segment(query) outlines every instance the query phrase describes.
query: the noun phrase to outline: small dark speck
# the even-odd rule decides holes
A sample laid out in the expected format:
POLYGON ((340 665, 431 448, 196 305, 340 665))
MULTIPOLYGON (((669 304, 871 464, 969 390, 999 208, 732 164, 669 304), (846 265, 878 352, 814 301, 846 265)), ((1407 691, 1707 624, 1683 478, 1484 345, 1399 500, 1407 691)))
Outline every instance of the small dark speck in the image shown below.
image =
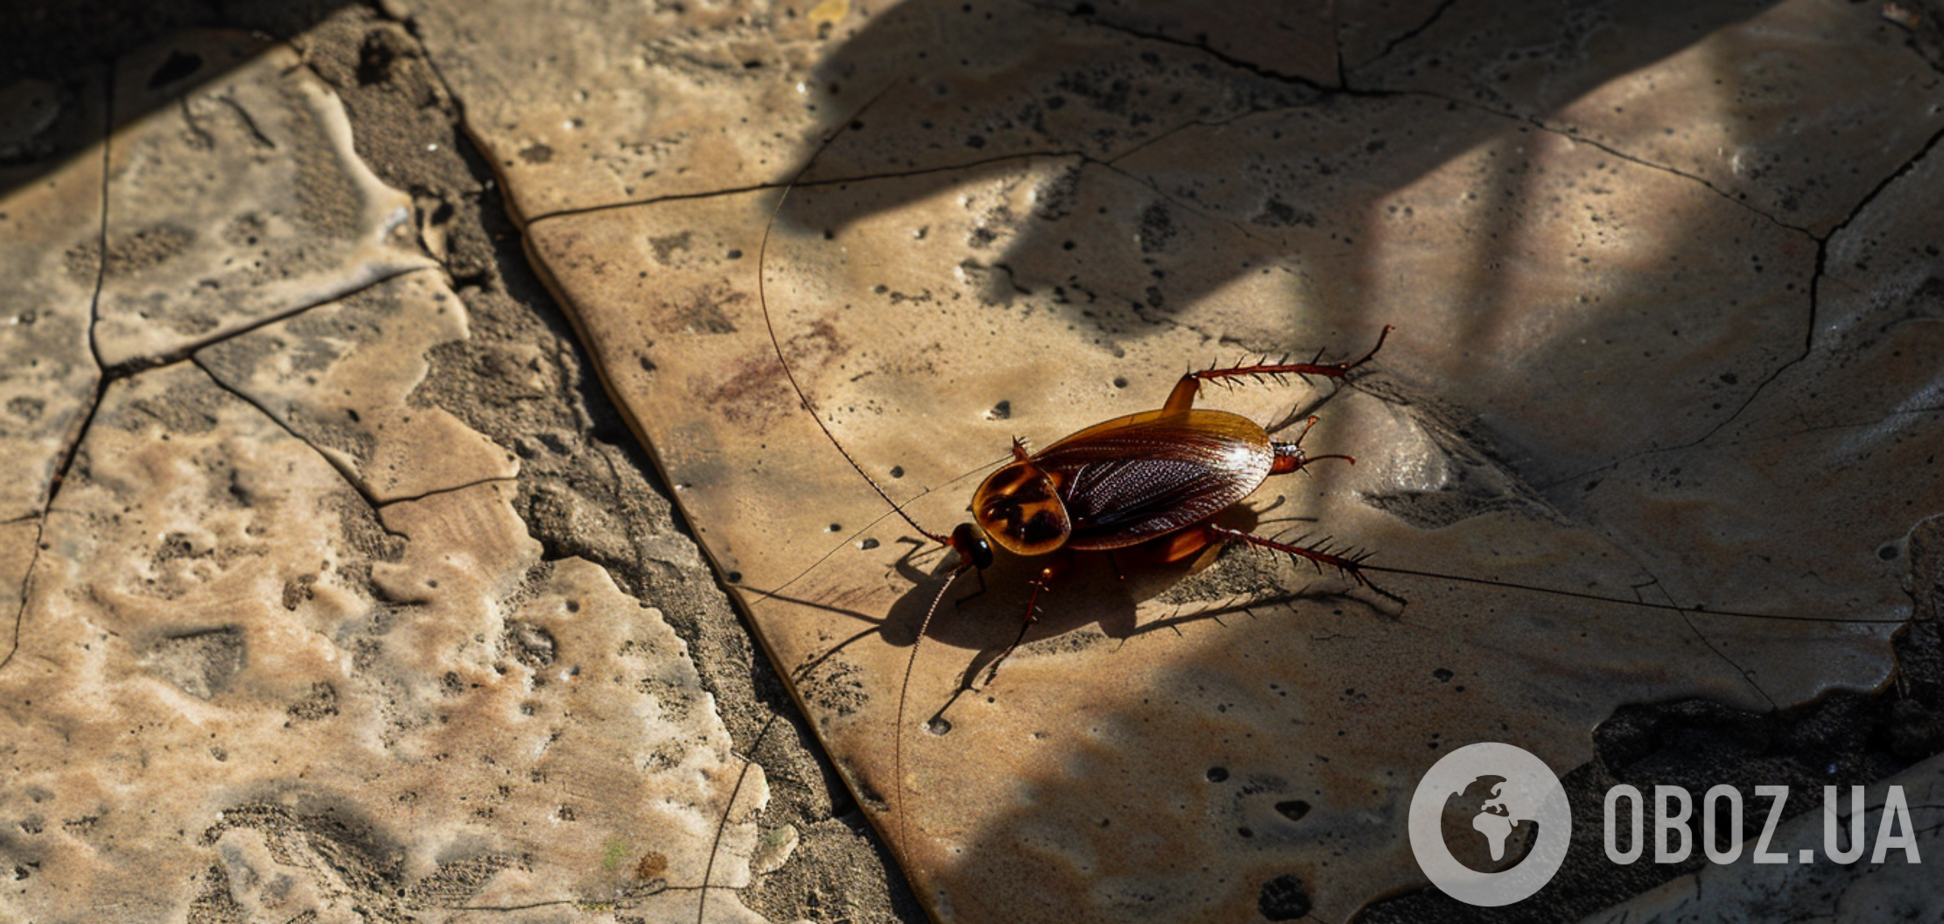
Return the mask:
POLYGON ((739 259, 744 255, 740 249, 730 249, 726 255, 729 260, 735 260, 739 259))
POLYGON ((1208 782, 1219 783, 1226 781, 1229 777, 1229 773, 1224 767, 1218 766, 1213 766, 1208 769, 1205 775, 1208 782))
POLYGON ((739 584, 743 578, 739 571, 730 571, 726 576, 727 582, 731 584, 739 584))
POLYGON ((865 538, 858 543, 860 550, 870 550, 879 547, 879 542, 874 538, 865 538))
POLYGON ((1076 243, 1071 240, 1063 241, 1062 249, 1069 251, 1075 249, 1076 243))
POLYGON ((965 142, 966 146, 975 149, 980 149, 985 146, 986 141, 982 136, 974 135, 968 137, 965 142))
POLYGON ((1115 377, 1112 383, 1115 388, 1125 388, 1129 382, 1123 377, 1115 377))
POLYGON ((890 478, 897 479, 904 477, 904 471, 901 466, 894 466, 889 472, 890 478))
POLYGON ((1298 821, 1307 815, 1311 808, 1310 804, 1302 800, 1290 800, 1276 803, 1274 807, 1277 812, 1292 821, 1298 821))
POLYGON ((1009 419, 1011 415, 1011 406, 1009 400, 1001 400, 987 413, 988 419, 1001 420, 1009 419))
POLYGON ((1898 548, 1893 544, 1886 544, 1878 549, 1877 555, 1881 560, 1888 561, 1895 560, 1900 554, 1898 548))
POLYGON ((1445 668, 1440 668, 1433 671, 1433 676, 1440 682, 1448 682, 1454 677, 1454 673, 1450 670, 1445 668))
POLYGON ((1720 380, 1726 384, 1735 386, 1738 382, 1738 376, 1734 373, 1724 373, 1719 376, 1720 380))

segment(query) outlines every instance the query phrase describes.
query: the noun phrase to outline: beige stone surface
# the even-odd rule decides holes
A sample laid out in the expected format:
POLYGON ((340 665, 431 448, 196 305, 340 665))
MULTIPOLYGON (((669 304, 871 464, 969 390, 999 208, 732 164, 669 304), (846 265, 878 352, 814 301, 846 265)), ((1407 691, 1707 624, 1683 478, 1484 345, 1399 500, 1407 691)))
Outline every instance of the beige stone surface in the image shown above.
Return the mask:
MULTIPOLYGON (((541 217, 530 222, 528 248, 568 305, 596 360, 844 772, 939 920, 1246 919, 1268 881, 1294 876, 1322 919, 1343 920, 1377 897, 1421 883, 1400 823, 1416 780, 1448 745, 1511 739, 1563 771, 1592 758, 1591 728, 1623 705, 1701 697, 1758 711, 1881 684, 1891 671, 1890 634, 1910 610, 1900 549, 1912 525, 1944 507, 1932 465, 1936 320, 1894 309, 1936 267, 1922 218, 1920 168, 1878 191, 1935 137, 1924 121, 1941 100, 1920 56, 1881 40, 1871 10, 1801 3, 1692 17, 1686 34, 1545 57, 1551 96, 1534 112, 1495 97, 1455 104, 1451 85, 1332 95, 1121 24, 1015 6, 979 7, 961 34, 970 64, 942 63, 848 111, 856 123, 823 149, 805 132, 793 160, 814 162, 779 214, 767 258, 769 308, 790 367, 839 440, 920 525, 941 533, 960 520, 974 483, 1017 434, 1040 446, 1092 422, 1157 406, 1182 368, 1254 353, 1356 356, 1387 322, 1401 329, 1352 388, 1251 388, 1206 397, 1265 421, 1312 408, 1324 418, 1306 445, 1359 460, 1272 482, 1235 517, 1271 533, 1325 536, 1379 552, 1373 564, 1658 602, 1852 624, 1672 613, 1377 573, 1405 608, 1287 564, 1234 553, 1202 575, 1138 573, 1122 584, 1096 559, 1054 588, 1027 646, 977 695, 954 692, 1013 637, 1025 606, 1024 565, 1009 564, 950 594, 915 651, 918 627, 952 563, 885 508, 800 408, 769 343, 753 265, 776 195, 719 184, 718 193, 541 217), (1683 165, 1581 139, 1547 120, 1666 67, 1688 79, 1748 80, 1721 123, 1752 150, 1781 145, 1773 121, 1807 83, 1772 86, 1723 47, 1774 62, 1773 37, 1800 35, 1808 22, 1823 61, 1869 49, 1847 92, 1862 126, 1917 120, 1864 158, 1826 154, 1788 175, 1817 177, 1805 219, 1778 218, 1786 175, 1745 199, 1683 165), (1836 253, 1908 260, 1903 277, 1838 275, 1836 253), (1078 86, 1060 117, 1026 119, 1020 100, 1078 86), (1831 338, 1824 322, 1852 315, 1874 335, 1831 338), (1089 69, 1094 45, 1121 70, 1089 69), (1900 236, 1861 230, 1903 219, 1900 236)), ((899 25, 935 21, 944 4, 888 8, 816 66, 823 75, 911 48, 899 25)), ((775 120, 761 87, 714 118, 786 134, 806 113, 775 120)), ((527 201, 585 195, 509 166, 505 175, 527 201)))
MULTIPOLYGON (((149 47, 122 60, 114 73, 118 112, 145 113, 117 130, 108 165, 107 270, 98 299, 94 343, 101 362, 110 366, 146 358, 172 356, 399 273, 433 264, 418 248, 410 197, 379 182, 353 152, 349 127, 332 91, 300 62, 295 50, 238 33, 206 32, 149 47)), ((91 279, 99 248, 75 256, 91 279)))
MULTIPOLYGON (((1944 915, 1944 893, 1936 888, 1935 860, 1944 851, 1944 759, 1933 758, 1865 789, 1864 842, 1869 847, 1857 863, 1836 864, 1826 856, 1825 792, 1791 789, 1789 809, 1810 809, 1779 826, 1764 850, 1787 857, 1785 862, 1758 865, 1751 861, 1757 842, 1744 842, 1738 864, 1710 867, 1668 883, 1644 895, 1586 919, 1589 924, 1668 924, 1735 919, 1750 916, 1844 922, 1929 919, 1944 915), (1886 829, 1884 817, 1889 788, 1898 787, 1907 814, 1886 829), (1878 840, 1901 833, 1915 841, 1914 854, 1899 846, 1886 849, 1881 862, 1874 862, 1878 840), (1801 863, 1804 850, 1814 861, 1801 863)), ((1837 787, 1839 846, 1852 848, 1854 794, 1846 787, 1837 787)), ((1766 814, 1767 798, 1744 805, 1745 812, 1766 814)))
POLYGON ((1944 78, 1909 43, 1909 31, 1881 14, 1882 7, 1825 0, 1788 0, 1778 3, 1695 4, 1676 9, 1617 3, 1576 4, 1564 27, 1525 4, 1457 5, 1359 78, 1360 85, 1431 92, 1525 118, 1626 156, 1695 178, 1723 196, 1750 206, 1782 224, 1825 236, 1885 177, 1920 151, 1944 123, 1944 78), (1660 44, 1666 54, 1639 62, 1642 41, 1660 44), (1815 148, 1835 140, 1841 157, 1817 156, 1815 148))
MULTIPOLYGON (((1230 553, 1197 574, 1081 559, 992 687, 960 691, 1018 630, 1028 567, 1014 561, 956 586, 916 644, 951 562, 869 492, 783 381, 756 289, 758 246, 782 185, 804 171, 775 222, 766 275, 784 355, 842 444, 921 525, 947 530, 1015 434, 1039 446, 1103 417, 1155 407, 1183 368, 1255 353, 1360 354, 1386 322, 1401 328, 1358 380, 1211 391, 1204 401, 1264 420, 1321 415, 1306 447, 1359 458, 1270 482, 1230 523, 1374 548, 1371 564, 1789 616, 1898 619, 1909 613, 1910 526, 1944 508, 1933 447, 1938 444, 1940 89, 1924 43, 1868 6, 1813 0, 1664 9, 1397 1, 1200 8, 1186 3, 390 1, 335 10, 288 46, 212 32, 147 47, 96 78, 0 86, 0 262, 20 282, 0 296, 0 442, 26 474, 0 492, 0 912, 0 919, 746 921, 915 919, 859 829, 877 824, 938 920, 1247 920, 1304 910, 1333 921, 1422 881, 1403 841, 1402 809, 1425 766, 1469 740, 1513 740, 1565 771, 1593 754, 1591 730, 1625 706, 1695 698, 1763 711, 1882 683, 1895 627, 1687 615, 1372 572, 1405 606, 1269 557, 1230 553), (747 610, 857 804, 793 741, 784 700, 688 541, 691 530, 747 610), (504 205, 667 483, 645 473, 525 268, 504 205), (451 133, 461 110, 498 187, 451 133)), ((1788 881, 1677 885, 1639 902, 1678 916, 1754 915, 1770 894, 1833 896, 1840 917, 1926 907, 1901 876, 1818 867, 1788 881)), ((1906 661, 1898 707, 1935 695, 1906 661)), ((1937 733, 1922 710, 1891 737, 1937 733)))
POLYGON ((381 503, 494 479, 510 479, 518 473, 517 458, 443 409, 408 400, 427 373, 429 350, 467 337, 466 310, 438 270, 409 273, 196 352, 195 362, 322 452, 365 496, 381 503))
POLYGON ((0 453, 12 461, 11 475, 0 483, 0 522, 36 515, 44 505, 53 476, 78 432, 100 373, 88 337, 96 276, 86 256, 100 238, 102 168, 99 146, 88 144, 88 129, 98 129, 103 119, 103 68, 64 106, 55 87, 24 82, 0 94, 0 115, 9 133, 0 147, 21 156, 37 145, 61 166, 37 175, 22 166, 0 169, 0 275, 8 281, 0 290, 0 453))
MULTIPOLYGON (((0 678, 7 774, 0 800, 15 877, 0 900, 0 916, 24 920, 75 915, 164 920, 202 903, 235 903, 248 918, 347 920, 374 913, 449 920, 467 908, 557 904, 584 920, 692 915, 719 823, 729 814, 711 883, 742 885, 756 833, 747 816, 765 800, 760 770, 746 780, 678 639, 655 611, 620 594, 602 571, 578 559, 542 564, 502 485, 484 484, 371 510, 313 449, 185 363, 118 381, 108 392, 48 526, 15 662, 0 678)), ((727 893, 711 897, 717 920, 752 920, 727 893)))
POLYGON ((5 393, 24 424, 0 432, 28 475, 7 485, 8 519, 0 522, 0 849, 0 920, 484 920, 521 908, 528 919, 572 921, 762 921, 739 901, 754 856, 773 869, 796 845, 755 822, 770 796, 763 769, 739 758, 685 643, 657 608, 623 592, 604 569, 577 557, 546 558, 515 508, 519 467, 510 453, 421 396, 436 357, 470 338, 469 316, 445 277, 418 254, 409 198, 379 183, 356 156, 338 99, 291 48, 227 33, 200 33, 128 56, 115 67, 122 112, 153 110, 110 136, 105 206, 100 141, 62 162, 46 150, 46 125, 0 125, 31 142, 8 190, 0 252, 21 283, 7 292, 5 393), (94 348, 113 372, 98 394, 94 348), (99 262, 104 207, 109 261, 99 262))
MULTIPOLYGON (((815 177, 840 178, 952 164, 979 164, 1056 149, 1105 159, 1125 153, 1196 120, 1220 120, 1306 96, 1309 89, 1245 70, 1207 67, 1208 52, 1164 42, 1144 42, 1128 31, 1032 5, 826 3, 805 12, 790 4, 610 5, 565 0, 541 13, 522 3, 459 4, 427 1, 401 4, 425 30, 432 55, 468 104, 469 128, 505 179, 517 215, 528 221, 562 212, 782 183, 797 173, 806 150, 803 143, 870 103, 870 125, 897 128, 875 146, 833 150, 818 160, 815 177), (1143 101, 1173 97, 1165 119, 1143 101), (893 85, 917 92, 885 93, 893 85), (977 42, 955 40, 976 31, 977 42)), ((1256 44, 1238 20, 1227 35, 1256 44)), ((1154 14, 1178 23, 1180 12, 1154 14)))

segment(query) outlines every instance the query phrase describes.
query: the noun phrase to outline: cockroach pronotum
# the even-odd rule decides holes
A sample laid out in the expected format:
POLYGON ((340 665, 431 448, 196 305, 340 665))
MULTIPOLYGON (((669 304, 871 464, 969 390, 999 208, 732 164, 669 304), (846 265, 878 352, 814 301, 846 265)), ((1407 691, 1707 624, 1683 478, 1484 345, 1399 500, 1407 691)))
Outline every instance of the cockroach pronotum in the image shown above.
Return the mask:
MULTIPOLYGON (((903 781, 907 707, 919 648, 952 587, 969 572, 981 574, 1002 555, 1031 560, 1035 567, 1017 635, 986 667, 966 674, 965 688, 982 673, 988 687, 1037 618, 1042 598, 1055 589, 1075 552, 1106 552, 1116 570, 1182 562, 1225 546, 1240 545, 1281 554, 1404 606, 1405 599, 1370 582, 1371 574, 1389 574, 1489 586, 1684 614, 1826 623, 1894 621, 1765 614, 1608 596, 1565 589, 1375 564, 1366 551, 1322 541, 1265 536, 1219 523, 1216 516, 1242 502, 1273 475, 1296 474, 1324 460, 1355 464, 1347 454, 1306 454, 1302 441, 1317 418, 1305 418, 1293 439, 1278 439, 1274 430, 1242 415, 1196 405, 1203 385, 1312 376, 1343 384, 1378 356, 1394 327, 1386 324, 1364 353, 1328 363, 1321 351, 1305 363, 1264 359, 1184 373, 1158 408, 1086 426, 1036 451, 1015 437, 1009 457, 972 492, 969 521, 943 532, 922 524, 891 497, 833 432, 796 376, 770 314, 764 275, 772 230, 795 180, 779 194, 755 254, 756 290, 770 345, 797 401, 847 463, 895 515, 933 547, 957 556, 921 617, 898 689, 893 736, 894 780, 903 781)), ((906 846, 904 798, 890 799, 898 835, 892 851, 904 861, 906 846)))

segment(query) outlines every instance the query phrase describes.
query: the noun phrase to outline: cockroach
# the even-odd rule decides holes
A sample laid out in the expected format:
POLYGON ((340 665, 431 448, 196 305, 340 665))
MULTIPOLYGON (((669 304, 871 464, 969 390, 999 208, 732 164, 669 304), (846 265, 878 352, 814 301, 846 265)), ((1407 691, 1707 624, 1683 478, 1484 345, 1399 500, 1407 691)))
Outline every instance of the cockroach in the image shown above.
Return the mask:
MULTIPOLYGON (((1372 564, 1369 550, 1338 546, 1332 539, 1286 541, 1221 524, 1216 518, 1255 492, 1272 476, 1298 473, 1326 460, 1356 464, 1347 454, 1306 454, 1302 440, 1318 419, 1308 416, 1293 439, 1277 439, 1276 431, 1239 414, 1196 405, 1204 386, 1319 378, 1343 384, 1375 359, 1396 327, 1385 324, 1368 350, 1352 359, 1324 362, 1322 351, 1306 362, 1262 359, 1189 371, 1180 377, 1159 408, 1092 424, 1035 451, 1015 437, 1008 457, 972 492, 971 519, 944 533, 922 525, 886 492, 834 434, 792 370, 768 308, 765 271, 771 232, 796 179, 782 188, 758 245, 756 265, 758 301, 775 356, 797 400, 842 457, 894 514, 925 540, 957 558, 922 616, 899 688, 894 738, 894 779, 903 780, 903 747, 910 682, 924 636, 951 588, 968 572, 982 577, 1002 554, 1039 562, 1017 635, 982 672, 987 687, 1039 617, 1039 604, 1079 552, 1121 553, 1114 566, 1179 563, 1235 544, 1286 555, 1321 572, 1336 572, 1352 584, 1402 606, 1408 601, 1371 582, 1370 575, 1380 573, 1489 586, 1684 614, 1829 623, 1879 623, 1900 621, 1777 615, 1614 597, 1550 587, 1372 564)), ((900 838, 893 851, 903 858, 905 836, 902 800, 896 800, 900 838)))

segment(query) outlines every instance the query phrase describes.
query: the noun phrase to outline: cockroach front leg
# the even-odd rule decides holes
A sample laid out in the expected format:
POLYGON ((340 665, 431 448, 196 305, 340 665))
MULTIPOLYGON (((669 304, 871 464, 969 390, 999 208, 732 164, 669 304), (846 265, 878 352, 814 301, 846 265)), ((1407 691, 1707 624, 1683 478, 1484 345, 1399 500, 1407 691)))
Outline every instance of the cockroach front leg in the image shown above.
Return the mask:
POLYGON ((1178 382, 1163 407, 1164 412, 1180 412, 1191 409, 1203 381, 1216 381, 1235 378, 1275 378, 1287 375, 1307 376, 1316 375, 1332 378, 1340 378, 1371 360, 1381 348, 1385 340, 1394 327, 1386 325, 1371 350, 1357 360, 1340 363, 1319 363, 1320 355, 1308 363, 1266 362, 1222 368, 1212 368, 1185 374, 1178 382))
POLYGON ((1041 594, 1049 591, 1053 580, 1071 561, 1070 553, 1061 556, 1059 560, 1044 567, 1029 583, 1033 589, 1024 612, 1019 633, 986 670, 984 680, 977 689, 982 689, 993 682, 999 668, 1022 642, 1025 634, 1038 620, 1037 602, 1041 594))

